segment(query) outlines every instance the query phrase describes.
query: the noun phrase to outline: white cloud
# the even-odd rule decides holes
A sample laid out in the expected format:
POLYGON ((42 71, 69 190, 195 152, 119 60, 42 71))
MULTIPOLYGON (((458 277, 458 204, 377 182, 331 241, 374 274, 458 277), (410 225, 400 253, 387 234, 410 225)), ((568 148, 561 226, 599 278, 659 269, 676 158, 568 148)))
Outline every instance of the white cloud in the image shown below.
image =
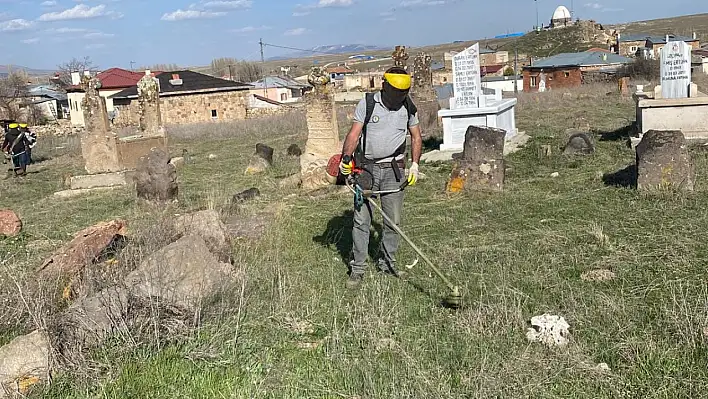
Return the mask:
POLYGON ((72 8, 61 11, 42 14, 39 18, 40 21, 55 21, 79 19, 85 19, 108 16, 112 16, 117 17, 122 16, 121 14, 106 10, 106 6, 102 4, 92 7, 80 3, 72 8))
POLYGON ((46 7, 51 7, 57 5, 57 2, 54 0, 48 0, 43 2, 39 5, 46 7))
POLYGON ((624 9, 620 8, 604 8, 600 11, 605 12, 617 12, 624 11, 624 9))
POLYGON ((305 28, 297 28, 289 30, 288 30, 284 32, 284 35, 287 36, 297 36, 305 34, 307 31, 307 29, 305 28))
POLYGON ((332 7, 347 7, 353 5, 354 1, 355 0, 319 0, 318 4, 315 6, 319 8, 332 7))
POLYGON ((84 34, 84 38, 89 39, 97 39, 110 38, 115 36, 114 34, 99 32, 92 32, 85 35, 84 34))
POLYGON ((39 42, 39 39, 37 38, 31 38, 27 39, 20 41, 25 44, 34 44, 39 42))
POLYGON ((105 47, 105 44, 100 43, 96 43, 94 44, 90 44, 85 46, 84 48, 88 50, 93 50, 100 49, 105 47))
POLYGON ((264 25, 259 27, 249 26, 241 28, 235 29, 230 30, 230 32, 240 34, 244 34, 259 31, 268 30, 273 29, 269 26, 264 25))
POLYGON ((53 29, 50 31, 58 33, 78 33, 87 32, 88 30, 89 29, 81 28, 74 28, 64 27, 62 28, 53 29))
POLYGON ((584 4, 584 7, 588 8, 599 9, 603 7, 601 4, 597 3, 588 3, 584 4))
POLYGON ((404 0, 400 2, 400 7, 407 8, 413 7, 428 6, 434 6, 443 5, 447 2, 443 0, 404 0))
POLYGON ((213 18, 223 16, 227 14, 224 12, 207 11, 191 10, 185 10, 179 9, 171 13, 165 13, 161 18, 161 20, 168 21, 177 21, 195 19, 200 19, 213 18))
POLYGON ((304 11, 300 12, 296 11, 297 12, 293 12, 292 16, 295 17, 301 17, 306 16, 311 14, 312 13, 308 11, 304 11))
POLYGON ((34 23, 32 21, 28 21, 24 19, 14 19, 6 21, 0 22, 0 32, 11 32, 27 30, 33 27, 34 23))
POLYGON ((202 6, 208 9, 229 9, 250 8, 253 2, 250 0, 232 0, 230 1, 208 1, 203 3, 202 6))

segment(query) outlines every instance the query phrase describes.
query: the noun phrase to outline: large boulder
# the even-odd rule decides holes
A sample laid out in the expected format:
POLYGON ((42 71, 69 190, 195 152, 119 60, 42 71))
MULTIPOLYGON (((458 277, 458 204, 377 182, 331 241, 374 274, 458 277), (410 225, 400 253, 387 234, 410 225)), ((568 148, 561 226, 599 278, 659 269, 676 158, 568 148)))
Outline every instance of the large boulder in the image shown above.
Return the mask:
POLYGON ((144 260, 140 266, 125 278, 125 286, 130 287, 132 294, 142 298, 158 298, 164 304, 170 304, 177 307, 190 310, 197 310, 217 296, 235 281, 235 274, 231 265, 219 262, 211 252, 204 239, 195 235, 188 235, 154 253, 144 260))
POLYGON ((13 211, 9 210, 0 210, 0 236, 6 236, 11 237, 15 236, 20 233, 22 227, 22 223, 20 219, 13 211))
POLYGON ((178 194, 178 186, 176 180, 176 168, 174 164, 170 163, 170 158, 168 153, 162 149, 158 148, 153 148, 148 155, 141 157, 138 164, 134 178, 138 198, 140 198, 151 201, 170 201, 176 198, 178 194))
POLYGON ((265 171, 272 166, 274 149, 268 146, 261 143, 256 144, 256 153, 252 156, 248 166, 245 172, 247 174, 254 174, 261 173, 265 171))
POLYGON ((568 140, 563 152, 564 155, 574 155, 578 154, 583 155, 595 153, 595 146, 593 138, 590 133, 572 129, 566 132, 568 140))
POLYGON ((175 231, 182 236, 195 235, 200 237, 205 241, 211 252, 215 254, 221 259, 228 259, 230 252, 230 237, 226 227, 222 222, 220 218, 219 213, 213 210, 205 210, 189 214, 177 216, 174 222, 175 231))
POLYGON ((56 317, 51 329, 56 337, 55 345, 58 351, 68 358, 88 348, 94 348, 99 346, 115 333, 127 331, 128 324, 129 293, 128 289, 118 286, 107 288, 89 297, 83 298, 72 305, 56 317))
POLYGON ((107 248, 118 239, 125 235, 126 231, 126 223, 122 220, 114 220, 107 222, 102 222, 87 228, 77 233, 72 241, 63 246, 43 262, 38 271, 42 273, 66 275, 74 275, 79 272, 87 265, 91 263, 107 248))
POLYGON ((506 132, 501 129, 479 126, 469 126, 466 132, 463 152, 454 165, 447 187, 447 192, 457 192, 465 190, 488 190, 499 191, 503 189, 505 175, 504 146, 506 132))
POLYGON ((38 330, 29 334, 16 338, 6 345, 0 348, 0 398, 9 397, 16 393, 23 394, 28 385, 42 381, 47 381, 49 376, 50 346, 49 336, 43 331, 38 330))
POLYGON ((695 171, 684 135, 679 130, 650 130, 644 134, 641 141, 636 148, 637 176, 637 186, 639 190, 649 191, 669 188, 689 191, 693 191, 694 187, 695 171))

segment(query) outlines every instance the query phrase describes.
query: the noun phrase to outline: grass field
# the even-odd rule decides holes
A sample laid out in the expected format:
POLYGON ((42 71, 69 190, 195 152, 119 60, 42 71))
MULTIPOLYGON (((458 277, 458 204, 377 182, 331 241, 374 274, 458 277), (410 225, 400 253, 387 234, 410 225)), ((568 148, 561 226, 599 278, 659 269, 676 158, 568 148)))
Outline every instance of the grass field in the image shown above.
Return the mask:
MULTIPOLYGON (((237 242, 233 253, 247 276, 242 296, 227 298, 197 330, 165 340, 116 341, 89 356, 88 367, 58 372, 52 385, 35 396, 46 398, 144 397, 156 398, 648 398, 700 398, 708 386, 708 292, 704 262, 708 229, 706 186, 707 153, 696 149, 697 193, 689 195, 669 194, 647 198, 629 188, 605 184, 603 175, 621 170, 635 160, 623 137, 634 113, 631 99, 605 95, 609 88, 571 92, 572 100, 553 93, 520 97, 517 125, 533 137, 526 148, 508 157, 505 192, 447 195, 443 190, 451 165, 422 165, 426 179, 407 190, 403 228, 465 292, 466 306, 457 312, 437 306, 447 289, 419 262, 406 282, 369 273, 360 292, 345 291, 346 259, 351 243, 351 197, 346 195, 313 198, 277 188, 278 179, 297 169, 297 161, 282 155, 290 143, 305 143, 305 123, 301 115, 219 126, 210 134, 196 134, 188 129, 173 130, 172 151, 177 155, 186 147, 196 160, 179 171, 181 209, 220 208, 233 193, 254 186, 264 193, 239 214, 277 207, 281 209, 260 240, 237 242), (549 349, 526 342, 525 333, 530 317, 546 313, 563 315, 571 325, 572 341, 567 348, 549 349), (565 129, 588 125, 594 130, 597 153, 586 157, 559 156, 565 129), (260 141, 276 147, 276 167, 258 178, 242 174, 255 144, 260 141), (600 283, 581 280, 582 272, 607 268, 618 275, 615 280, 600 283), (541 160, 536 156, 539 145, 553 145, 553 156, 541 160), (611 371, 597 371, 595 365, 607 362, 611 371)), ((72 233, 92 223, 120 216, 131 222, 131 235, 144 230, 162 215, 137 204, 130 193, 105 194, 69 200, 52 199, 64 173, 78 170, 79 164, 67 142, 66 154, 52 153, 52 159, 32 167, 39 172, 16 184, 13 180, 0 181, 2 204, 19 212, 26 223, 20 238, 1 240, 3 301, 16 304, 16 291, 7 279, 32 279, 29 269, 72 233)), ((20 308, 3 319, 0 342, 31 329, 34 324, 20 308)), ((414 261, 416 254, 402 243, 399 268, 414 261)), ((44 142, 45 149, 59 144, 44 142)))

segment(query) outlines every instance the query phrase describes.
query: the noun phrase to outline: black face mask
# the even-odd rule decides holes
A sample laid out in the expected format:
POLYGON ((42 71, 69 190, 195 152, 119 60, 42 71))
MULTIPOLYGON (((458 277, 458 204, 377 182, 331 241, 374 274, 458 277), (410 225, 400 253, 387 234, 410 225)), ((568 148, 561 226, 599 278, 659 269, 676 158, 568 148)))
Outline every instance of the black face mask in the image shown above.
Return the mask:
POLYGON ((383 104, 390 110, 396 111, 400 109, 403 105, 407 97, 409 90, 401 90, 391 86, 388 82, 384 82, 382 91, 381 92, 381 96, 383 104))

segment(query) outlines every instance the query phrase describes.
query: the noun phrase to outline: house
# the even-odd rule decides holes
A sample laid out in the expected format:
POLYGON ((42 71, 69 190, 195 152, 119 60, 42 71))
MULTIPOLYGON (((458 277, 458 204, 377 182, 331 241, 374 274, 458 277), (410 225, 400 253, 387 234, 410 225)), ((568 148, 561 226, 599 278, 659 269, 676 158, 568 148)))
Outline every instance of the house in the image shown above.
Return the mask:
MULTIPOLYGON (((187 70, 164 72, 156 76, 160 92, 160 107, 162 122, 166 124, 177 124, 200 123, 215 121, 242 120, 246 118, 246 113, 249 90, 254 87, 248 84, 226 80, 187 70)), ((138 92, 136 84, 111 96, 116 112, 116 124, 123 125, 135 125, 139 121, 138 92)))
POLYGON ((337 66, 335 67, 330 67, 325 70, 330 75, 331 81, 335 87, 344 86, 344 80, 346 75, 353 74, 356 72, 345 66, 337 66))
POLYGON ((616 32, 616 40, 611 47, 611 51, 616 54, 627 57, 633 57, 640 56, 645 58, 656 59, 660 59, 660 50, 666 45, 667 37, 669 41, 683 41, 689 44, 694 49, 700 49, 700 42, 697 38, 695 32, 692 37, 671 35, 661 36, 642 34, 636 34, 622 35, 616 32))
POLYGON ((708 75, 708 46, 707 48, 695 49, 692 52, 692 62, 694 69, 694 73, 701 72, 708 75))
MULTIPOLYGON (((106 99, 106 108, 109 116, 114 114, 114 105, 111 96, 125 89, 135 85, 145 74, 126 70, 119 68, 112 68, 96 74, 96 78, 101 82, 101 86, 98 91, 100 96, 106 99)), ((70 116, 72 125, 84 126, 84 118, 81 103, 85 95, 83 88, 80 85, 80 76, 77 71, 72 74, 72 85, 67 88, 68 102, 70 116)), ((159 72, 154 72, 154 74, 159 74, 159 72)))
MULTIPOLYGON (((480 48, 479 53, 479 61, 481 66, 487 65, 491 65, 504 64, 509 62, 509 55, 508 51, 497 51, 487 48, 480 48)), ((459 52, 453 51, 443 53, 443 58, 444 68, 451 72, 454 56, 459 52)))
POLYGON ((564 53, 536 61, 529 66, 523 67, 523 91, 528 92, 544 91, 551 89, 577 87, 583 84, 585 75, 592 73, 609 73, 633 61, 631 59, 611 53, 591 51, 576 53, 564 53))
POLYGON ((38 107, 41 111, 44 117, 49 120, 63 119, 67 116, 69 107, 67 94, 60 91, 54 86, 45 84, 29 85, 28 88, 28 97, 30 103, 38 107))
POLYGON ((481 79, 482 84, 482 88, 494 89, 498 89, 503 92, 514 93, 515 89, 514 85, 516 80, 516 87, 520 92, 523 88, 523 80, 521 75, 515 77, 513 76, 488 76, 481 79))
POLYGON ((370 72, 363 72, 351 74, 345 74, 342 86, 347 91, 353 90, 374 91, 382 88, 384 72, 382 71, 374 71, 370 72))
POLYGON ((255 94, 281 103, 286 103, 300 101, 305 93, 313 89, 311 85, 302 83, 286 76, 268 76, 249 84, 252 85, 251 94, 255 94))

